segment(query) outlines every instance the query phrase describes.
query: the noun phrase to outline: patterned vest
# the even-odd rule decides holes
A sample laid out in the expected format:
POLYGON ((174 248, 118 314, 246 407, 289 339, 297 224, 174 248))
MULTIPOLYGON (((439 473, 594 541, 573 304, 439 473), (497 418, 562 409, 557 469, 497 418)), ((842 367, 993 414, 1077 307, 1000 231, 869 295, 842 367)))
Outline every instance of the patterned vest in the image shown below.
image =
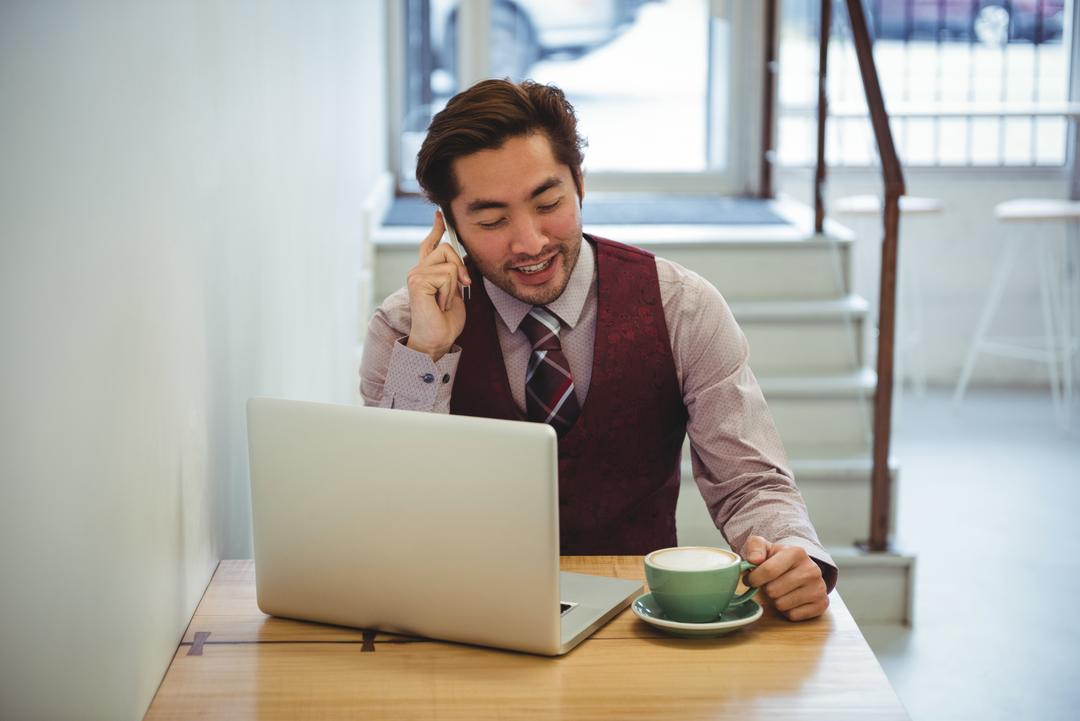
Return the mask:
MULTIPOLYGON (((687 416, 675 370, 653 254, 598 237, 585 236, 596 248, 598 303, 593 365, 589 390, 575 425, 558 444, 561 554, 566 555, 641 555, 658 548, 676 545, 675 512, 680 476, 680 458, 687 416)), ((457 342, 462 351, 451 399, 453 414, 524 420, 512 397, 495 326, 496 312, 481 281, 473 284, 465 327, 457 342)), ((473 278, 481 277, 474 265, 466 261, 473 278)))

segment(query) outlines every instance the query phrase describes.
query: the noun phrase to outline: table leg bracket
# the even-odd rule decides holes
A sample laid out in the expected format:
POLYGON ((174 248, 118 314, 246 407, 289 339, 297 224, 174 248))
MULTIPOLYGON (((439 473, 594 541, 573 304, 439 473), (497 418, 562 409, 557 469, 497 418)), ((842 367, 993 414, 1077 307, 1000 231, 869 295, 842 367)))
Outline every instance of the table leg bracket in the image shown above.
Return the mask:
POLYGON ((210 635, 210 632, 194 632, 194 639, 186 655, 189 656, 199 656, 203 655, 203 647, 207 639, 210 635))

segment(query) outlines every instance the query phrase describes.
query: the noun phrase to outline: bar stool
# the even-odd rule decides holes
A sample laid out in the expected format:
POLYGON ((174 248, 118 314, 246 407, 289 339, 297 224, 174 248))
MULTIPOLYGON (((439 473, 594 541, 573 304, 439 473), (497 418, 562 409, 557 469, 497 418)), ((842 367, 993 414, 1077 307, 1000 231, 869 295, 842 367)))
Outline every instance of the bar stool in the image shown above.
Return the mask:
MULTIPOLYGON (((926 387, 926 366, 922 351, 924 327, 924 302, 921 265, 909 245, 913 235, 901 221, 901 261, 898 266, 895 371, 898 380, 894 405, 898 413, 901 407, 903 382, 909 380, 917 394, 924 395, 926 387)), ((857 195, 836 199, 832 210, 838 215, 848 215, 859 219, 860 227, 874 219, 881 220, 883 212, 882 199, 874 195, 857 195)), ((943 209, 942 201, 934 198, 911 196, 901 196, 899 205, 901 217, 940 215, 943 209)), ((872 227, 880 230, 880 224, 872 227)), ((875 237, 867 232, 866 237, 875 237)))
POLYGON ((987 353, 1047 363, 1052 401, 1058 422, 1063 430, 1068 428, 1071 418, 1075 358, 1080 342, 1077 326, 1080 304, 1080 283, 1077 279, 1080 264, 1080 201, 1049 199, 1016 199, 995 206, 995 215, 998 220, 1009 225, 1004 249, 999 259, 954 395, 954 405, 962 401, 979 353, 987 353), (1032 253, 1038 269, 1043 333, 1033 338, 991 338, 988 333, 1021 249, 1021 244, 1031 254, 1024 254, 1025 261, 1032 253), (1064 259, 1060 256, 1062 248, 1055 235, 1048 236, 1045 232, 1018 233, 1016 225, 1044 223, 1065 223, 1064 259))

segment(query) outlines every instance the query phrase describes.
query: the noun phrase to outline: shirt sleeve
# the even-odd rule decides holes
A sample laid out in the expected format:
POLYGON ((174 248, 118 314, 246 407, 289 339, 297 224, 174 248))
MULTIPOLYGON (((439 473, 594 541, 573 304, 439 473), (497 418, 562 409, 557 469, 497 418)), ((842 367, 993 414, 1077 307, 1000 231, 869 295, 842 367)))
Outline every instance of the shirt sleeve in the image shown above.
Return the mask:
POLYGON ((457 345, 436 362, 429 355, 406 347, 406 342, 411 326, 407 292, 403 289, 391 295, 380 305, 369 324, 364 346, 360 370, 360 391, 365 405, 430 412, 449 413, 451 394, 461 351, 457 345))
POLYGON ((694 478, 715 523, 734 550, 741 553, 750 535, 760 535, 771 542, 802 547, 818 563, 830 592, 835 585, 837 576, 836 564, 821 545, 795 482, 783 447, 759 385, 749 365, 749 346, 729 307, 715 287, 689 270, 667 267, 660 275, 666 316, 686 408, 694 478))

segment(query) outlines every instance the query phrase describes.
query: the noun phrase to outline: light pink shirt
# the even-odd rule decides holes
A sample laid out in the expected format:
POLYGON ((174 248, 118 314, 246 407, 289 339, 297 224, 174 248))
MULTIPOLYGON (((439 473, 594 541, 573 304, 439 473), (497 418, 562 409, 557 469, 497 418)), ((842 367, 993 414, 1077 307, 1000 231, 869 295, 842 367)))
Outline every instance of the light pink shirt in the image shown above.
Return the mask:
MULTIPOLYGON (((787 457, 758 384, 748 364, 749 345, 719 291, 694 272, 658 257, 656 261, 661 300, 670 338, 675 369, 689 417, 687 425, 694 477, 716 524, 733 548, 740 552, 751 534, 776 542, 803 547, 822 567, 830 591, 835 583, 835 564, 820 544, 790 470, 787 457)), ((366 405, 448 413, 453 381, 462 350, 456 346, 437 362, 403 344, 411 326, 408 292, 404 287, 385 299, 370 322, 361 365, 361 393, 366 405)), ((572 373, 579 402, 583 407, 591 379, 597 310, 596 252, 590 243, 582 241, 579 259, 563 294, 547 307, 564 322, 560 340, 572 373)), ((532 346, 518 327, 531 307, 483 279, 497 314, 497 332, 513 397, 520 411, 525 412, 525 374, 532 346)))

